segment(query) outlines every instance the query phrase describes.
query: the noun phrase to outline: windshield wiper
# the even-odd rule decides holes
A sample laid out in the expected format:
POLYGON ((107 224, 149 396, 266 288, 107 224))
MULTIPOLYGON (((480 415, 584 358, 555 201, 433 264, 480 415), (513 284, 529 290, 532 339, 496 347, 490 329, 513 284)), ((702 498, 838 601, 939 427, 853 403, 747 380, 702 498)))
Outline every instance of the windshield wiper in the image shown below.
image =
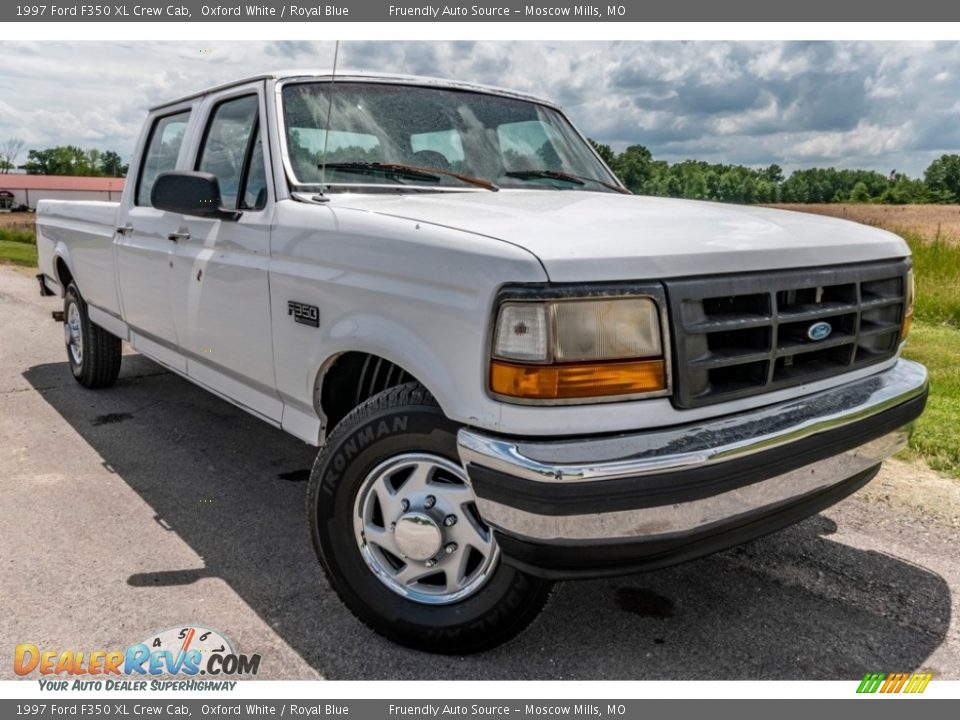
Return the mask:
MULTIPOLYGON (((440 182, 440 176, 432 173, 424 172, 411 166, 400 166, 398 165, 356 161, 358 162, 339 162, 325 163, 327 168, 340 171, 362 174, 380 174, 430 182, 440 182)), ((325 166, 318 165, 318 169, 325 166)))
POLYGON ((364 174, 371 173, 377 173, 415 180, 430 182, 440 182, 440 175, 452 177, 465 183, 493 191, 499 190, 498 186, 484 179, 441 169, 396 163, 386 163, 357 161, 355 162, 340 162, 326 163, 326 167, 335 170, 364 174))
POLYGON ((632 194, 625 189, 598 179, 560 171, 546 170, 519 170, 505 172, 506 176, 519 179, 536 179, 541 178, 558 180, 568 182, 575 185, 582 186, 587 182, 595 183, 619 193, 624 194, 632 194))

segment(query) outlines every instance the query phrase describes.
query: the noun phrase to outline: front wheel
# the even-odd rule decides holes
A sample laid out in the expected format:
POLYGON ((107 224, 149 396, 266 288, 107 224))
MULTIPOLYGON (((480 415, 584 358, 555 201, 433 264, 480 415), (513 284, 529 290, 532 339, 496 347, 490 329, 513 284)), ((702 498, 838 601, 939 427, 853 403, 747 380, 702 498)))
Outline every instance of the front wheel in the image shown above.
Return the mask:
POLYGON ((308 495, 308 510, 313 543, 331 585, 352 612, 375 631, 399 643, 419 649, 443 653, 470 653, 497 646, 519 633, 536 617, 547 601, 553 584, 526 574, 502 562, 495 537, 478 512, 471 484, 456 455, 456 424, 446 418, 430 394, 416 382, 381 392, 357 408, 335 428, 313 467, 308 495))
POLYGON ((73 376, 82 386, 93 389, 112 386, 116 380, 121 366, 121 340, 89 320, 86 304, 75 283, 71 283, 66 290, 64 301, 64 333, 68 359, 73 376))

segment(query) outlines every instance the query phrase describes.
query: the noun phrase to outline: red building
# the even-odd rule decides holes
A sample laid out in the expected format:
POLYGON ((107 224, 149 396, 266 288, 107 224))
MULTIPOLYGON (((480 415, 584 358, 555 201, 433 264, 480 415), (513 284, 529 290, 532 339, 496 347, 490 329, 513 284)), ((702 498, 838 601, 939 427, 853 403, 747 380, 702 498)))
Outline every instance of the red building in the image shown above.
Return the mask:
POLYGON ((39 199, 92 200, 119 201, 124 185, 124 178, 88 177, 13 174, 0 174, 0 207, 5 197, 12 207, 24 205, 34 210, 39 199))

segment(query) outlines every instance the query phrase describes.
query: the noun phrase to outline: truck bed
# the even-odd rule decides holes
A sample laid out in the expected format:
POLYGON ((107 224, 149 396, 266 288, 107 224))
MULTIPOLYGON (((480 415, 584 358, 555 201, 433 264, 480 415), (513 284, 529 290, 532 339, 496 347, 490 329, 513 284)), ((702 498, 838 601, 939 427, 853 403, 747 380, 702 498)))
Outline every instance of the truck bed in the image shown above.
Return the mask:
POLYGON ((40 200, 37 209, 36 231, 39 267, 52 289, 68 281, 55 265, 54 257, 58 254, 65 259, 75 278, 84 289, 86 299, 100 308, 119 315, 120 310, 116 287, 114 241, 120 202, 40 200))

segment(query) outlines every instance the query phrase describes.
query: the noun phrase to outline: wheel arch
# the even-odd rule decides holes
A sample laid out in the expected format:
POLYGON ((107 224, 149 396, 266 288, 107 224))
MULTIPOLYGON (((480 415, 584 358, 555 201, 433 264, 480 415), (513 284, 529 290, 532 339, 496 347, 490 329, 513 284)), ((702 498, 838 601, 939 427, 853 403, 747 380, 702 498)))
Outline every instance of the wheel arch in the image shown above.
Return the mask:
POLYGON ((52 269, 55 275, 55 279, 60 286, 60 297, 64 296, 67 288, 76 278, 72 268, 72 259, 70 255, 69 250, 61 241, 54 247, 52 269))
POLYGON ((384 314, 368 312, 346 314, 324 328, 323 336, 310 349, 312 371, 308 371, 305 390, 311 393, 311 414, 319 419, 318 445, 322 445, 337 422, 368 397, 391 386, 416 381, 429 391, 447 417, 463 420, 458 413, 458 381, 454 374, 455 364, 444 347, 435 347, 436 339, 410 322, 401 322, 384 314), (366 375, 362 370, 366 362, 366 375))
POLYGON ((419 382, 433 394, 428 383, 397 359, 391 359, 387 354, 357 350, 345 350, 329 355, 316 375, 313 394, 315 411, 321 420, 321 442, 343 418, 369 398, 389 388, 412 382, 419 382))

